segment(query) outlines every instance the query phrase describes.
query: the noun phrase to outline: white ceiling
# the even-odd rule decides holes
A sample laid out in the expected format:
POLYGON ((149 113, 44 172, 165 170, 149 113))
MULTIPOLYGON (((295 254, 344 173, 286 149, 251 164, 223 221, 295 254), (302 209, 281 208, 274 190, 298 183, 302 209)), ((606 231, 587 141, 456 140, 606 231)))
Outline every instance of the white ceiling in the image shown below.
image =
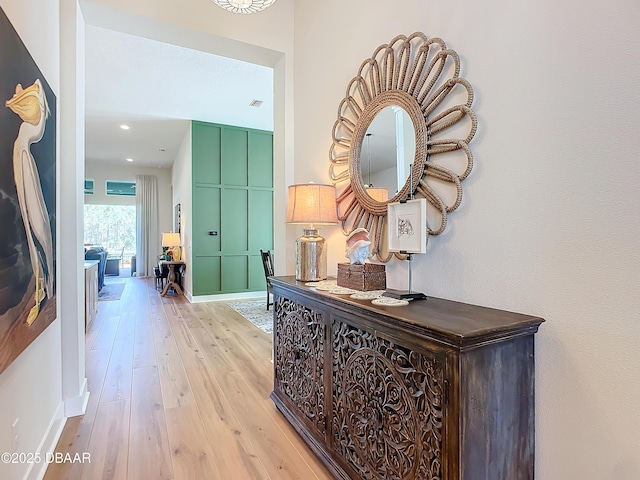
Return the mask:
POLYGON ((271 68, 252 64, 87 25, 86 30, 86 118, 85 157, 87 162, 127 164, 126 158, 133 158, 135 165, 146 167, 169 167, 173 161, 191 120, 197 120, 273 131, 273 73, 271 68), (263 102, 259 108, 248 106, 254 98, 263 102), (132 128, 126 131, 119 128, 124 122, 132 128))

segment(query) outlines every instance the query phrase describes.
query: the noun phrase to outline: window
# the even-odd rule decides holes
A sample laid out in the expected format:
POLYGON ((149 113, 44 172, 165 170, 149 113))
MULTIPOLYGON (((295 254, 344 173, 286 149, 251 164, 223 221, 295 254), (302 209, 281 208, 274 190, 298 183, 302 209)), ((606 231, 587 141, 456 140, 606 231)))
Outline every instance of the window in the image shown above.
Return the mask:
POLYGON ((113 181, 107 180, 106 183, 106 195, 129 196, 136 196, 136 186, 135 182, 127 181, 113 181))
POLYGON ((101 246, 111 254, 119 254, 124 250, 124 260, 125 264, 129 262, 131 256, 135 254, 136 244, 136 207, 127 205, 100 205, 84 204, 84 244, 101 246))
POLYGON ((84 194, 87 195, 93 195, 94 193, 94 180, 92 179, 85 179, 84 182, 84 194))

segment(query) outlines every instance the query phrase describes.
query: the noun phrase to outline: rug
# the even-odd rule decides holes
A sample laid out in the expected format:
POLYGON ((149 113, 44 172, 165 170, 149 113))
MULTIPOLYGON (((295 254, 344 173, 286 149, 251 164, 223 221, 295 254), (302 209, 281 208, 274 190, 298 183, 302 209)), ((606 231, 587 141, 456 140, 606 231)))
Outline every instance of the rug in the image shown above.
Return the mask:
POLYGON ((115 301, 120 300, 125 284, 123 283, 112 283, 108 284, 105 284, 98 294, 98 301, 115 301))
POLYGON ((268 312, 266 309, 266 300, 262 300, 258 301, 246 301, 228 302, 228 305, 249 321, 265 332, 271 334, 273 330, 273 306, 268 312))

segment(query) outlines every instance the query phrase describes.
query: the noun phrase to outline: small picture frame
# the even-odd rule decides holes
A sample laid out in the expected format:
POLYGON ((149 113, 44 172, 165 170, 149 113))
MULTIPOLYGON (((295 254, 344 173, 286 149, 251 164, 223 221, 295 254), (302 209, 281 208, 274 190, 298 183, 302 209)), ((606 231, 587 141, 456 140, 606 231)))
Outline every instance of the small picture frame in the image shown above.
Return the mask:
POLYGON ((178 233, 181 233, 181 204, 179 203, 175 205, 174 214, 174 231, 178 233))
POLYGON ((426 253, 427 241, 427 227, 426 216, 427 212, 426 199, 422 198, 419 199, 409 200, 403 203, 399 202, 388 203, 388 246, 390 252, 415 253, 426 253))

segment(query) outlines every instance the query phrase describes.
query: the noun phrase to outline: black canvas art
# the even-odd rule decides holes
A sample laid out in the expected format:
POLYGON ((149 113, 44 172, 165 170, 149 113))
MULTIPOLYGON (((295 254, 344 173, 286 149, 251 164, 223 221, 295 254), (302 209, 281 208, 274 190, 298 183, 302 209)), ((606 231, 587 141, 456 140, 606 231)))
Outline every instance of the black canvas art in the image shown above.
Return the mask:
POLYGON ((56 98, 49 85, 2 9, 0 9, 0 373, 11 363, 56 317, 56 98))

